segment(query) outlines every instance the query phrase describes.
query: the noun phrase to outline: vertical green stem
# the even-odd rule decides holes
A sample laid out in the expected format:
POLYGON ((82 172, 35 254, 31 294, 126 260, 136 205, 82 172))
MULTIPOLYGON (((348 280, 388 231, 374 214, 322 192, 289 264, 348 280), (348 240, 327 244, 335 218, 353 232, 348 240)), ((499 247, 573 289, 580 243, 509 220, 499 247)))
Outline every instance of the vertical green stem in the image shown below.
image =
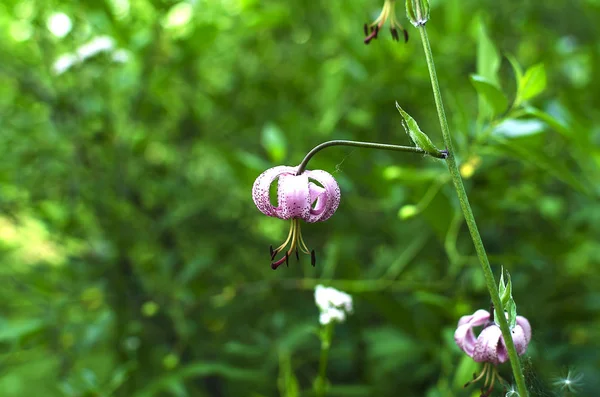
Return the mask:
POLYGON ((496 312, 495 320, 499 324, 507 349, 518 392, 521 397, 528 396, 525 381, 508 323, 506 319, 492 270, 470 205, 456 161, 451 137, 444 109, 432 53, 425 24, 418 27, 423 46, 429 71, 436 106, 444 142, 448 152, 447 163, 452 180, 459 199, 460 205, 463 213, 483 271, 486 284, 496 312))
POLYGON ((321 340, 321 351, 319 365, 319 373, 314 385, 315 393, 316 397, 322 397, 326 395, 327 386, 326 369, 327 369, 328 357, 332 339, 334 322, 332 321, 322 327, 320 336, 321 340))

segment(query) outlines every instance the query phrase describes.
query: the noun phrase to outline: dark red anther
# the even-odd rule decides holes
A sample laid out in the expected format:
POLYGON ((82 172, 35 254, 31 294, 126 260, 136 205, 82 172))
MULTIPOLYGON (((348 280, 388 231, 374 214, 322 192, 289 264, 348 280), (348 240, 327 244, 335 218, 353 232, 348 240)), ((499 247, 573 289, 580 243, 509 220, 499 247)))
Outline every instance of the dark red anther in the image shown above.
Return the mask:
POLYGON ((369 26, 365 23, 363 27, 364 29, 364 35, 367 36, 368 36, 369 32, 368 27, 369 26))
POLYGON ((286 267, 289 267, 289 252, 286 252, 285 259, 286 267))
POLYGON ((286 252, 286 255, 276 261, 271 263, 271 267, 274 271, 275 270, 282 264, 288 260, 288 256, 286 252))
POLYGON ((371 33, 364 39, 364 43, 367 44, 369 44, 371 40, 376 39, 378 34, 379 29, 378 26, 374 26, 376 27, 371 27, 371 33))
POLYGON ((299 255, 298 248, 296 248, 295 253, 295 255, 297 259, 298 262, 299 260, 299 255))
POLYGON ((311 264, 314 268, 316 264, 316 255, 314 250, 312 250, 311 253, 311 264))
POLYGON ((276 255, 276 253, 273 248, 271 244, 269 247, 270 251, 271 260, 273 260, 275 255, 276 255))
POLYGON ((408 31, 404 29, 403 28, 404 40, 405 38, 405 43, 408 42, 409 36, 408 31))
POLYGON ((399 41, 399 37, 397 29, 392 27, 393 28, 390 28, 391 33, 393 40, 398 41, 399 41))

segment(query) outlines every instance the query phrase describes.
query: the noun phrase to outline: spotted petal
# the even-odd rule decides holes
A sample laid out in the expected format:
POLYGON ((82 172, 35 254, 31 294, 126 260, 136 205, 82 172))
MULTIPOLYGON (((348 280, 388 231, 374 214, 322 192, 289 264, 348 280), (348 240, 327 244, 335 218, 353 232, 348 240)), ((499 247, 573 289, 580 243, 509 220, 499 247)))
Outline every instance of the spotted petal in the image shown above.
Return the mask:
POLYGON ((496 325, 491 325, 482 330, 482 331, 478 337, 474 347, 473 358, 475 362, 489 362, 495 364, 503 363, 508 360, 508 356, 500 328, 496 325))
POLYGON ((490 320, 490 316, 489 312, 479 309, 472 315, 464 316, 459 320, 457 329, 456 330, 454 336, 455 341, 459 347, 469 356, 473 357, 476 340, 473 330, 473 327, 483 325, 490 320))
POLYGON ((318 182, 323 186, 322 188, 311 182, 310 192, 311 196, 310 200, 311 204, 315 203, 314 208, 310 208, 310 212, 309 216, 303 219, 307 222, 311 223, 315 222, 324 221, 330 218, 335 212, 339 205, 341 197, 341 192, 338 184, 331 174, 321 170, 313 170, 311 171, 306 171, 301 175, 306 175, 310 178, 318 182))
POLYGON ((304 174, 298 175, 283 174, 279 177, 278 194, 278 207, 274 208, 274 212, 278 218, 283 219, 300 218, 305 219, 309 216, 310 208, 310 197, 308 176, 304 174))
MULTIPOLYGON (((518 326, 519 326, 523 329, 524 337, 527 345, 530 342, 531 338, 531 326, 529 322, 525 317, 521 316, 517 316, 516 318, 516 322, 518 326)), ((523 353, 518 353, 521 354, 523 353)))
POLYGON ((268 216, 278 216, 273 205, 270 203, 270 187, 274 180, 282 175, 293 175, 296 171, 296 167, 282 166, 278 166, 269 169, 260 174, 255 181, 252 190, 253 201, 259 210, 264 214, 268 216))

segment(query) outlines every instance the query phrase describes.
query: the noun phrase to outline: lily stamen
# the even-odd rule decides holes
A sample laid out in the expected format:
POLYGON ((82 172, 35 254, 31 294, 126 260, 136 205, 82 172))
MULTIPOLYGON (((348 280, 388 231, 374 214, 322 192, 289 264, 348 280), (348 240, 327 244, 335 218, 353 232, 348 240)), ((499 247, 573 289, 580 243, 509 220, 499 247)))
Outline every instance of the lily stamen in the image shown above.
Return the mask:
POLYGON ((288 265, 289 257, 294 254, 299 261, 299 251, 304 254, 311 255, 311 264, 315 263, 314 256, 314 250, 311 252, 304 241, 302 236, 300 222, 298 218, 292 218, 291 223, 290 230, 284 243, 277 248, 271 251, 271 260, 273 260, 277 254, 283 251, 289 245, 284 257, 272 263, 271 266, 274 270, 284 262, 288 265))
POLYGON ((386 21, 390 20, 390 30, 393 40, 399 41, 399 37, 398 30, 402 31, 404 36, 405 42, 408 41, 408 33, 397 20, 395 13, 395 0, 385 0, 384 5, 378 17, 373 23, 364 25, 364 30, 365 36, 364 43, 369 44, 371 40, 376 39, 380 30, 382 29, 386 21))

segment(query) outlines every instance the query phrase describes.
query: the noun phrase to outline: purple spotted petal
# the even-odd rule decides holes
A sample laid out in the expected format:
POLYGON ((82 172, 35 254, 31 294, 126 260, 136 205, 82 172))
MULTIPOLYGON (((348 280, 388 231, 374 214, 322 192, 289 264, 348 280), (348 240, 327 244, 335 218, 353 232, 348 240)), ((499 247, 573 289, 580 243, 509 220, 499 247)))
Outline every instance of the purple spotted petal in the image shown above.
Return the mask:
POLYGON ((260 174, 255 181, 252 190, 252 194, 253 200, 258 209, 264 214, 268 216, 278 216, 273 205, 270 203, 270 187, 274 180, 281 175, 293 175, 296 171, 296 167, 282 166, 278 166, 269 169, 260 174))
POLYGON ((521 326, 517 324, 511 331, 513 342, 518 355, 524 354, 527 348, 528 344, 524 330, 521 326))
POLYGON ((311 206, 310 215, 320 215, 326 210, 327 198, 327 194, 325 189, 318 185, 312 182, 309 182, 309 186, 310 198, 311 206))
POLYGON ((459 319, 458 326, 469 323, 471 327, 480 326, 486 324, 490 319, 490 314, 487 310, 480 309, 471 315, 463 316, 459 319))
POLYGON ((469 356, 473 357, 474 350, 476 339, 473 331, 473 327, 483 325, 489 321, 490 315, 486 310, 478 310, 472 315, 464 316, 459 320, 457 329, 456 330, 454 336, 455 341, 460 349, 464 351, 469 356))
POLYGON ((324 221, 330 218, 335 212, 339 205, 341 197, 341 192, 338 184, 331 174, 321 170, 313 170, 311 171, 306 171, 301 175, 306 175, 310 178, 320 183, 324 187, 322 188, 311 182, 311 187, 309 188, 311 191, 311 204, 315 203, 314 208, 310 208, 310 212, 309 216, 303 219, 307 222, 311 223, 315 222, 324 221))
POLYGON ((507 361, 508 357, 505 345, 502 337, 500 328, 496 325, 491 325, 482 330, 476 341, 473 356, 474 361, 479 362, 489 362, 495 364, 503 363, 507 361))
POLYGON ((516 318, 516 322, 523 330, 524 335, 526 343, 526 345, 530 342, 531 338, 531 326, 529 322, 525 317, 521 316, 517 316, 516 318))
POLYGON ((473 355, 474 347, 476 340, 472 328, 469 324, 463 324, 457 328, 454 335, 454 339, 459 348, 472 358, 473 355))
POLYGON ((308 176, 304 174, 298 175, 299 176, 286 174, 279 177, 278 194, 278 207, 274 208, 275 213, 278 218, 285 219, 298 218, 305 219, 309 216, 310 210, 310 198, 308 176))

